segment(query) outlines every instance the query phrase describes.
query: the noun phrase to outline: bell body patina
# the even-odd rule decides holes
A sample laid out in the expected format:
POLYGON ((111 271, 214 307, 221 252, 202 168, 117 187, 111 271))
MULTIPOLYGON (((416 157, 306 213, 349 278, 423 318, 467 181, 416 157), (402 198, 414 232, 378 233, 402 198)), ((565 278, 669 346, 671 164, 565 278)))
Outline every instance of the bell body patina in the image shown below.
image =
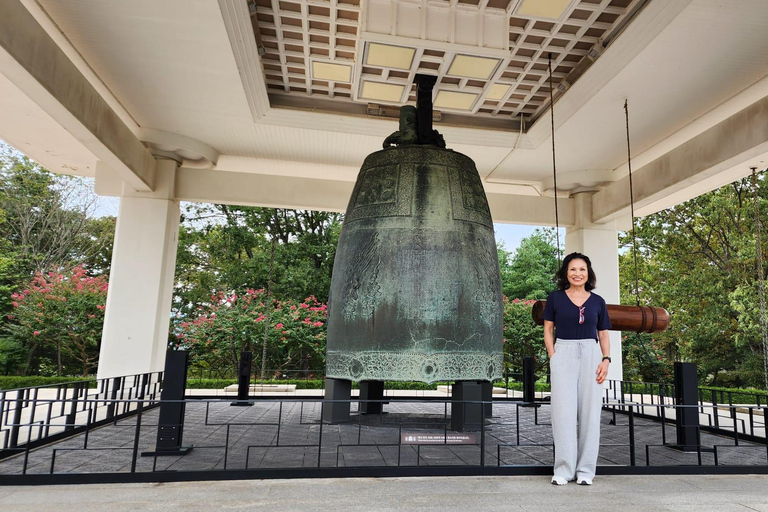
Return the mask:
POLYGON ((334 264, 329 307, 326 377, 356 381, 385 380, 426 382, 468 380, 493 380, 501 377, 503 368, 502 329, 503 309, 499 269, 492 220, 483 187, 473 161, 460 153, 434 146, 407 145, 382 150, 368 156, 363 164, 347 209, 334 264))

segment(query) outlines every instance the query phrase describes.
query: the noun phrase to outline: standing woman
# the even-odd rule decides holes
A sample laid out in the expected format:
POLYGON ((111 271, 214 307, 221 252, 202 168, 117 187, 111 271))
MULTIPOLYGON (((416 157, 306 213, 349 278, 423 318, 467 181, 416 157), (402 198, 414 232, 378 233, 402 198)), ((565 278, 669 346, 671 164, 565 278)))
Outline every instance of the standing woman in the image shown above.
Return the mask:
POLYGON ((599 447, 603 384, 607 376, 610 361, 610 342, 608 331, 611 327, 604 299, 590 291, 595 288, 596 277, 588 257, 575 252, 566 256, 556 276, 558 289, 549 295, 544 311, 544 341, 550 361, 551 385, 551 413, 555 451, 553 484, 564 485, 575 479, 579 485, 591 485, 595 474, 599 447))

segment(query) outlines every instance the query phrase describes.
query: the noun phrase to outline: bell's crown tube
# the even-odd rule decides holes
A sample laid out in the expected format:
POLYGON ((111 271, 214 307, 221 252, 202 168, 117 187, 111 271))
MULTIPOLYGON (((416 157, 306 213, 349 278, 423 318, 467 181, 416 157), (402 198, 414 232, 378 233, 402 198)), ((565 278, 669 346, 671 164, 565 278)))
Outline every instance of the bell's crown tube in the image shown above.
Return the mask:
POLYGON ((333 269, 329 308, 326 377, 356 381, 380 380, 432 382, 466 380, 492 381, 501 377, 503 370, 502 323, 503 310, 500 277, 492 220, 481 180, 472 160, 462 154, 433 145, 410 144, 381 150, 367 157, 358 176, 345 216, 333 269))

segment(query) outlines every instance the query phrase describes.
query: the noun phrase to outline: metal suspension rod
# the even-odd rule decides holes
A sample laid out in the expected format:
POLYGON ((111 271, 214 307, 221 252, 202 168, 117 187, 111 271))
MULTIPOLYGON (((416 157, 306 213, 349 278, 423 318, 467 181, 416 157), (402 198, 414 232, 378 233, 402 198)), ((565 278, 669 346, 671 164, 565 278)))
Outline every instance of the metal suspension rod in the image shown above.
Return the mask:
POLYGON ((554 109, 553 93, 552 60, 552 54, 548 53, 548 60, 549 85, 551 124, 552 154, 553 164, 554 208, 555 206, 556 233, 557 254, 558 264, 559 268, 561 261, 560 247, 559 226, 558 197, 556 165, 555 132, 554 109))
POLYGON ((635 282, 635 293, 636 305, 640 306, 639 275, 637 253, 637 245, 635 227, 634 202, 632 169, 631 164, 631 155, 630 136, 629 125, 628 100, 625 99, 624 108, 625 112, 626 132, 628 163, 628 170, 630 197, 631 220, 632 226, 632 247, 634 264, 635 282))
MULTIPOLYGON (((625 99, 624 107, 625 115, 628 173, 629 181, 630 203, 632 243, 632 251, 633 257, 635 282, 634 293, 637 307, 641 307, 639 283, 639 274, 637 252, 637 245, 635 225, 634 203, 633 178, 631 163, 631 151, 629 121, 628 104, 628 100, 625 99)), ((657 360, 653 358, 649 351, 639 332, 635 334, 635 339, 638 346, 642 347, 644 355, 651 363, 651 367, 659 382, 663 381, 658 368, 659 364, 657 360)))

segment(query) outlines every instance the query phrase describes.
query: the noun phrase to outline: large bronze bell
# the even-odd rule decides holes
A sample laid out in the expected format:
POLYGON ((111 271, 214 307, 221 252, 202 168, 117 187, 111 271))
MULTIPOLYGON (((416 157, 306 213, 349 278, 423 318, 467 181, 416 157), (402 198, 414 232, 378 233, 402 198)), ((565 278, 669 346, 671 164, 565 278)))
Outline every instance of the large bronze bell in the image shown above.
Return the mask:
POLYGON ((503 309, 499 269, 492 220, 483 187, 472 159, 443 147, 442 137, 431 129, 431 121, 414 126, 417 111, 412 107, 402 107, 400 131, 388 138, 385 147, 393 142, 400 145, 369 154, 360 171, 346 212, 333 270, 329 307, 326 374, 328 378, 355 381, 490 381, 500 378, 503 370, 502 327, 503 309))

